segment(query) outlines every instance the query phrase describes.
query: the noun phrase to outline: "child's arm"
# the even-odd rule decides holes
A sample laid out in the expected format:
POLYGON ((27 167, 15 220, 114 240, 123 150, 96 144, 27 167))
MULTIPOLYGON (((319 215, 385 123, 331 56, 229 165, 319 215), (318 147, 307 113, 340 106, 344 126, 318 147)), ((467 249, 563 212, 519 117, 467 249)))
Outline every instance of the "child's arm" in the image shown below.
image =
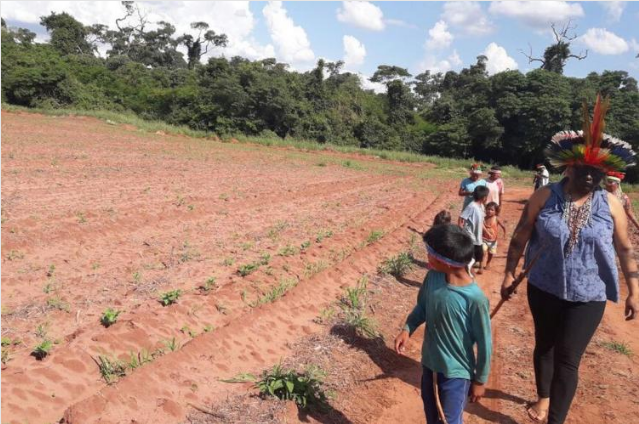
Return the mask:
POLYGON ((492 345, 491 326, 488 301, 485 299, 476 304, 471 319, 473 338, 477 344, 477 358, 475 376, 471 388, 471 401, 475 402, 483 396, 485 390, 484 385, 487 382, 490 371, 490 364, 492 352, 492 345))
POLYGON ((395 340, 395 350, 398 354, 403 355, 405 345, 410 337, 419 326, 425 322, 425 308, 423 296, 425 289, 428 273, 427 276, 419 290, 417 297, 417 303, 412 311, 408 316, 404 328, 398 335, 395 340))
POLYGON ((502 222, 498 219, 497 222, 499 226, 503 229, 504 233, 504 237, 508 236, 507 235, 507 231, 505 227, 502 222))

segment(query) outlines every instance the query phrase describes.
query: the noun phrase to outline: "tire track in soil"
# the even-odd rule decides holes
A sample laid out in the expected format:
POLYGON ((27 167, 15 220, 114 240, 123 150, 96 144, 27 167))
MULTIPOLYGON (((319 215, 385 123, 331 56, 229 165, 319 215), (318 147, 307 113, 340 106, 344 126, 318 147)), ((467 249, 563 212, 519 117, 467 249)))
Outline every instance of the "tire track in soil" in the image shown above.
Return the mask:
MULTIPOLYGON (((302 282, 279 301, 250 312, 246 319, 233 319, 227 326, 195 338, 178 351, 161 357, 120 381, 116 386, 103 388, 98 393, 70 407, 64 414, 66 423, 120 423, 138 420, 160 423, 171 423, 183 418, 188 410, 186 403, 208 404, 217 398, 239 389, 219 382, 216 378, 227 378, 245 370, 268 367, 290 353, 289 345, 300 337, 321 330, 313 321, 323 307, 333 302, 346 285, 356 281, 362 273, 374 273, 378 264, 389 252, 398 251, 407 243, 407 225, 422 225, 424 217, 431 217, 433 205, 444 204, 441 195, 424 207, 424 199, 416 198, 397 211, 389 214, 382 227, 395 227, 380 241, 355 252, 338 265, 302 282), (191 387, 199 387, 195 393, 191 387)), ((379 224, 370 228, 379 228, 379 224)))

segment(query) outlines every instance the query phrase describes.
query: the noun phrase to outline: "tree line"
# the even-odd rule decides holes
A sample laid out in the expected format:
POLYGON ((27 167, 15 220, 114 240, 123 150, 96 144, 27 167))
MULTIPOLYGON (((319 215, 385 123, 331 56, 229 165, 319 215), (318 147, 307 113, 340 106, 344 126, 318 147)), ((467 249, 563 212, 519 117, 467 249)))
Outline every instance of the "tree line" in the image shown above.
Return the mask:
POLYGON ((214 48, 222 52, 228 41, 227 35, 214 33, 206 22, 193 22, 191 33, 179 35, 169 22, 151 24, 134 2, 123 2, 123 14, 113 29, 101 24, 86 26, 65 12, 41 17, 41 23, 51 35, 47 43, 35 43, 35 33, 23 28, 9 28, 2 20, 2 102, 29 107, 93 110, 100 109, 134 113, 143 118, 164 121, 222 135, 241 133, 251 135, 312 140, 320 142, 380 149, 400 150, 450 157, 468 158, 528 168, 543 160, 543 150, 552 135, 561 129, 581 129, 583 99, 592 103, 598 92, 612 98, 606 131, 639 147, 639 93, 636 80, 623 71, 591 72, 585 79, 563 76, 564 64, 572 57, 569 38, 557 37, 557 42, 546 49, 541 67, 525 74, 515 70, 488 75, 485 56, 477 57, 476 63, 458 72, 410 74, 407 69, 391 65, 380 65, 370 80, 386 85, 386 92, 379 94, 363 88, 358 75, 343 71, 343 62, 318 61, 312 71, 298 72, 272 58, 253 61, 240 57, 211 57, 204 64, 200 59, 214 48), (98 46, 107 46, 105 58, 97 54, 98 46))

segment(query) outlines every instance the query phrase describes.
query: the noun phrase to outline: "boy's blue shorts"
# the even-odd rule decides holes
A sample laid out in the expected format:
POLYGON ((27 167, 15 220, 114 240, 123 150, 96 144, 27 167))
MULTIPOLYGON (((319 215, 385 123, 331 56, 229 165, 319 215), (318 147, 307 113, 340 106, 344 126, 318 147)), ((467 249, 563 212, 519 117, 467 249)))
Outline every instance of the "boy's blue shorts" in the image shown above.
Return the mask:
MULTIPOLYGON (((446 378, 442 373, 438 373, 437 377, 438 381, 439 395, 440 400, 445 417, 448 424, 463 424, 463 412, 469 397, 469 393, 471 384, 471 380, 460 378, 446 378)), ((421 393, 424 405, 427 424, 441 424, 436 404, 433 380, 433 371, 423 366, 423 372, 421 384, 421 393)))

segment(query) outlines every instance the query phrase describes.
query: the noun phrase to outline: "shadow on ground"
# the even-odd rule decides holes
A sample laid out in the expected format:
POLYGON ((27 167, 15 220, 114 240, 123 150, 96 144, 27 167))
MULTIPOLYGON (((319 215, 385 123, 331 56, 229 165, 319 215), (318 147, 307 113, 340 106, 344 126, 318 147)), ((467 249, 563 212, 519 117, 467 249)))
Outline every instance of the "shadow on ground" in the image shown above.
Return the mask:
MULTIPOLYGON (((393 350, 387 346, 381 337, 371 339, 361 336, 351 327, 338 324, 332 327, 330 333, 339 337, 351 346, 365 352, 369 357, 382 371, 379 375, 365 381, 383 380, 389 378, 397 378, 414 387, 420 389, 421 383, 422 366, 420 362, 406 356, 400 356, 393 350)), ((481 403, 469 403, 466 409, 468 413, 490 422, 497 422, 503 424, 518 424, 513 418, 500 412, 491 410, 481 403)), ((519 404, 525 404, 525 400, 516 396, 505 393, 499 390, 487 389, 485 397, 498 399, 519 404)))

